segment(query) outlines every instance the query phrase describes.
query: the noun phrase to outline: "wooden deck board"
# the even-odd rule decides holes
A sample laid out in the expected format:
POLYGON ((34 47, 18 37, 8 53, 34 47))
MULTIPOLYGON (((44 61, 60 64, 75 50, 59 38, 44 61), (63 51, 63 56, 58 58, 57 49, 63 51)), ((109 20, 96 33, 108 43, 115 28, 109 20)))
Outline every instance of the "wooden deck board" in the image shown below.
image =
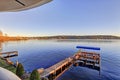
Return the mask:
POLYGON ((45 76, 50 73, 53 72, 63 65, 68 63, 69 59, 68 58, 64 60, 63 60, 52 66, 44 70, 44 71, 41 75, 41 76, 45 76))

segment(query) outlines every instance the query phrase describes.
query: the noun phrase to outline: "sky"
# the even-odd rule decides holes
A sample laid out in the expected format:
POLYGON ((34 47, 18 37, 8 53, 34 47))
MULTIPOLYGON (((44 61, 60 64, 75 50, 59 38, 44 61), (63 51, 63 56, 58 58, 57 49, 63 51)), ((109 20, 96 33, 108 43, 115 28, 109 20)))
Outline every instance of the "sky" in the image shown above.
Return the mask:
POLYGON ((0 12, 0 30, 5 33, 6 33, 10 36, 45 36, 64 35, 113 35, 120 36, 120 0, 54 0, 51 2, 46 4, 29 10, 17 12, 0 12))

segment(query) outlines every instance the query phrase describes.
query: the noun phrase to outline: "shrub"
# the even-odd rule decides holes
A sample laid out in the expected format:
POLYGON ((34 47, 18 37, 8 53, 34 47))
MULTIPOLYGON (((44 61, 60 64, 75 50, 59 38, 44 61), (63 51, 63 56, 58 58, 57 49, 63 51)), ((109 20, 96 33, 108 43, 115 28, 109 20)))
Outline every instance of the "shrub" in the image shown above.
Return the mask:
POLYGON ((40 80, 40 75, 36 69, 32 71, 30 78, 30 80, 40 80))
POLYGON ((21 78, 24 73, 24 68, 22 64, 20 63, 19 63, 16 70, 16 75, 21 78))

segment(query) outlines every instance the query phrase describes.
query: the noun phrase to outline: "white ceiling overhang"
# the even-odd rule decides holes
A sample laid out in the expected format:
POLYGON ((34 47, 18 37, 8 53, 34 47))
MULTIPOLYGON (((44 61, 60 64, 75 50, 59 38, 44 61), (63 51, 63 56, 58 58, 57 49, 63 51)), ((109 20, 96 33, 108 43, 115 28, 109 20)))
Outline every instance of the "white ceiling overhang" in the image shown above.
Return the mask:
POLYGON ((5 12, 9 11, 7 12, 12 11, 18 11, 30 9, 35 7, 40 6, 53 0, 0 0, 0 11, 3 12, 7 11, 5 12))

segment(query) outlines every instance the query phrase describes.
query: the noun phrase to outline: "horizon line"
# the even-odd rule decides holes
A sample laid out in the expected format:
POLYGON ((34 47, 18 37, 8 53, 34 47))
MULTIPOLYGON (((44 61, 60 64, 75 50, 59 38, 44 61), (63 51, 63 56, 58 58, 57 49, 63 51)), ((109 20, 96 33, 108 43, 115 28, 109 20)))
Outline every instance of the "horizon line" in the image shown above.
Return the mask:
POLYGON ((8 35, 8 37, 47 37, 60 36, 113 36, 120 37, 119 35, 109 35, 101 34, 89 35, 70 35, 66 34, 68 35, 45 35, 39 36, 41 35, 37 36, 32 35, 34 36, 28 36, 18 35, 14 36, 16 35, 12 36, 14 35, 8 35))

